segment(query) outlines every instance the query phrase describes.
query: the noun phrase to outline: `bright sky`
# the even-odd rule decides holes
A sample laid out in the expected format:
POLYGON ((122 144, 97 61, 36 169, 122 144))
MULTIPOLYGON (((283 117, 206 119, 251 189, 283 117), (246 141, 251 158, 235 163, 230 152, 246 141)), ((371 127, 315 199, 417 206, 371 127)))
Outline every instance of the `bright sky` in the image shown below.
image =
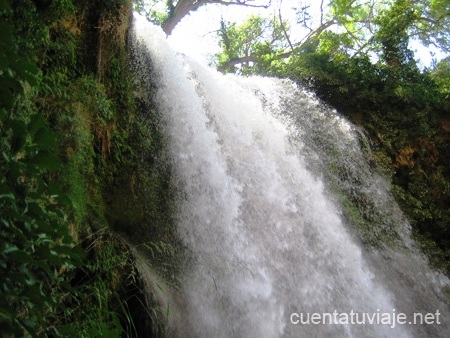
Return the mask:
MULTIPOLYGON (((220 21, 222 17, 227 21, 242 22, 246 20, 252 13, 264 16, 271 16, 275 12, 278 17, 279 0, 272 0, 270 9, 239 6, 208 5, 201 7, 195 12, 184 18, 182 22, 178 24, 172 34, 168 39, 170 45, 176 50, 190 56, 206 65, 209 60, 209 56, 219 51, 215 32, 220 28, 220 21)), ((290 15, 292 17, 296 14, 292 7, 297 6, 300 0, 283 0, 282 14, 284 20, 290 15)), ((266 4, 265 0, 257 0, 257 4, 266 4)), ((315 0, 306 0, 313 2, 315 0)))
MULTIPOLYGON (((200 8, 183 19, 176 27, 172 34, 168 39, 169 44, 177 51, 186 54, 204 64, 208 64, 210 56, 219 51, 215 33, 220 27, 221 16, 227 21, 242 22, 253 13, 268 17, 274 15, 278 15, 278 11, 281 1, 282 7, 281 12, 284 20, 293 20, 290 22, 295 22, 295 11, 294 7, 300 7, 300 4, 311 4, 310 13, 314 18, 314 12, 318 18, 320 1, 316 0, 272 0, 270 9, 263 9, 236 6, 207 5, 200 8)), ((411 42, 410 47, 421 60, 422 66, 430 65, 432 59, 431 52, 437 53, 431 48, 427 49, 416 42, 411 42)), ((255 0, 259 3, 266 4, 265 0, 255 0)))

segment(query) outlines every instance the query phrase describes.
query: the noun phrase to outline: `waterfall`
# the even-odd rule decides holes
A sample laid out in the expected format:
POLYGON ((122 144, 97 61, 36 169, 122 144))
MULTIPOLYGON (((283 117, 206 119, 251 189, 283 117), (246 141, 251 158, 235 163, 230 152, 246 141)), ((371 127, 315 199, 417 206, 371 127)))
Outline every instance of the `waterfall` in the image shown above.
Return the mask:
POLYGON ((136 15, 131 37, 135 66, 143 87, 153 89, 163 129, 168 139, 173 169, 173 184, 178 191, 176 220, 178 234, 185 251, 178 301, 173 307, 175 318, 169 330, 174 337, 442 337, 449 332, 448 307, 439 289, 450 284, 446 278, 430 269, 410 238, 410 229, 390 194, 387 182, 372 169, 366 158, 370 148, 363 134, 333 110, 324 106, 310 93, 288 80, 257 77, 245 78, 232 75, 225 76, 173 52, 168 46, 161 31, 136 15), (339 195, 343 195, 371 220, 365 230, 353 225, 351 217, 345 215, 339 195), (414 317, 427 316, 432 324, 409 323, 414 317))

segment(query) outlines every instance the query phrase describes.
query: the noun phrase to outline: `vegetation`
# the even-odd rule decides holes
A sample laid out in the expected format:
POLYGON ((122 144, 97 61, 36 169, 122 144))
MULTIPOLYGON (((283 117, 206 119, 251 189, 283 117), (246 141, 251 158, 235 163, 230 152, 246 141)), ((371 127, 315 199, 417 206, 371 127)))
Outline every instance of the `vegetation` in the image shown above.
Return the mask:
POLYGON ((0 166, 2 174, 0 181, 0 330, 5 337, 37 336, 92 337, 141 336, 160 332, 164 315, 144 292, 132 245, 150 246, 154 263, 162 256, 173 257, 170 207, 169 170, 157 161, 150 159, 163 153, 163 143, 155 127, 145 130, 137 101, 133 94, 134 87, 127 59, 126 38, 132 4, 124 0, 106 1, 62 0, 48 1, 17 0, 13 2, 0 0, 0 166), (146 226, 145 237, 138 237, 146 226))
MULTIPOLYGON (((165 139, 158 129, 158 118, 151 101, 141 101, 132 94, 136 88, 127 62, 126 39, 131 2, 123 0, 58 0, 44 1, 22 0, 0 0, 0 167, 2 174, 0 182, 0 330, 4 336, 137 336, 162 334, 165 315, 144 291, 133 247, 148 248, 145 252, 159 273, 171 282, 175 282, 177 253, 172 219, 173 199, 170 181, 170 167, 165 157, 165 139)), ((445 0, 421 1, 381 1, 334 0, 320 2, 320 21, 315 27, 306 7, 298 9, 298 24, 307 28, 305 36, 296 41, 291 40, 289 25, 280 16, 268 19, 253 16, 243 26, 223 21, 218 34, 223 51, 216 56, 216 65, 221 71, 287 77, 309 87, 366 131, 373 145, 373 159, 391 179, 395 194, 412 224, 419 242, 437 266, 450 274, 450 165, 449 132, 450 58, 444 58, 428 69, 420 69, 409 46, 412 37, 448 53, 450 44, 449 5, 445 0)), ((164 26, 168 35, 183 17, 200 6, 211 3, 254 5, 250 2, 194 1, 169 2, 158 11, 140 1, 134 2, 136 7, 164 26)), ((349 213, 362 225, 365 221, 351 200, 344 200, 349 213)))

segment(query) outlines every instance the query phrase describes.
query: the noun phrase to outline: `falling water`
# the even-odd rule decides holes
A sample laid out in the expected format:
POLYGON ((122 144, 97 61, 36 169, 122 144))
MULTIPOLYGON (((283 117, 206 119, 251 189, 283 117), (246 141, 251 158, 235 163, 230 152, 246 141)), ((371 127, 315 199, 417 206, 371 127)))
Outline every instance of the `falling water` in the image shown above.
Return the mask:
POLYGON ((334 111, 321 105, 314 96, 290 81, 258 77, 248 78, 220 74, 172 51, 167 45, 163 33, 136 16, 131 39, 136 69, 144 86, 153 88, 165 132, 170 142, 170 152, 174 169, 174 185, 179 193, 176 219, 178 232, 186 251, 179 300, 172 306, 175 318, 169 330, 176 337, 377 337, 444 336, 448 330, 448 306, 442 299, 439 288, 449 283, 444 277, 430 270, 410 239, 408 226, 392 199, 385 180, 373 171, 365 158, 369 149, 362 134, 334 111), (354 228, 340 206, 339 194, 347 195, 375 226, 368 231, 354 228), (437 314, 440 324, 398 324, 392 316, 403 312, 410 322, 414 312, 437 314), (391 245, 384 245, 383 236, 392 238, 391 245), (369 317, 376 319, 369 325, 369 317))

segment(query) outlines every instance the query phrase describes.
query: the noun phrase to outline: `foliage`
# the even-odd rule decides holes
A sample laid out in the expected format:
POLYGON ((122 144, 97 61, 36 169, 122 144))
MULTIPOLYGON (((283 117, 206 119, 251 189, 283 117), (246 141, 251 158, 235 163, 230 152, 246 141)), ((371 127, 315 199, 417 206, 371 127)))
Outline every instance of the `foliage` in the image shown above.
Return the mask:
POLYGON ((375 35, 375 40, 380 42, 381 56, 382 60, 390 67, 396 67, 405 66, 412 62, 413 58, 413 54, 408 48, 409 38, 408 29, 417 18, 416 18, 410 2, 405 0, 397 0, 390 9, 382 12, 376 20, 380 28, 375 35))
POLYGON ((1 35, 0 82, 1 103, 0 110, 1 155, 0 166, 3 174, 0 186, 1 225, 0 264, 1 287, 0 292, 0 321, 3 333, 21 336, 26 332, 33 336, 40 334, 47 330, 58 310, 63 293, 69 290, 70 271, 81 264, 82 253, 73 246, 73 241, 65 224, 70 203, 65 195, 61 191, 61 186, 50 181, 51 173, 60 168, 60 161, 55 155, 55 134, 50 131, 41 113, 33 111, 30 99, 33 95, 33 88, 40 85, 38 69, 29 58, 19 55, 18 45, 11 20, 12 9, 3 2, 1 10, 3 18, 1 35))
POLYGON ((221 22, 221 28, 218 33, 220 40, 220 44, 222 48, 222 52, 216 56, 215 63, 218 69, 224 72, 235 72, 247 75, 254 73, 261 73, 268 68, 274 59, 275 55, 279 53, 281 45, 280 43, 284 38, 281 26, 275 18, 269 19, 264 19, 260 17, 250 16, 247 21, 238 26, 232 23, 221 22))
MULTIPOLYGON (((297 9, 297 25, 290 31, 286 24, 281 24, 276 20, 271 22, 272 30, 276 30, 276 25, 286 28, 284 41, 278 41, 276 49, 272 48, 273 44, 270 37, 257 36, 248 44, 267 44, 266 52, 247 55, 241 52, 233 56, 233 65, 243 64, 241 67, 234 67, 234 71, 245 73, 242 69, 248 66, 245 62, 248 58, 252 59, 253 74, 260 74, 267 69, 267 64, 259 68, 254 65, 258 62, 264 62, 269 56, 273 60, 289 57, 294 58, 312 47, 318 52, 340 55, 347 57, 367 56, 373 60, 383 58, 384 62, 396 62, 393 58, 399 53, 411 61, 414 57, 413 53, 407 49, 411 40, 420 41, 426 46, 433 45, 438 51, 447 52, 450 39, 449 26, 449 5, 445 1, 437 0, 428 5, 426 1, 414 1, 398 0, 394 1, 378 0, 363 1, 359 0, 331 0, 320 2, 319 13, 313 17, 309 13, 309 5, 297 9), (397 53, 393 48, 400 49, 397 53)), ((229 55, 223 40, 227 35, 226 31, 234 29, 232 24, 228 24, 218 32, 219 43, 223 49, 217 56, 229 55)), ((239 35, 247 34, 243 28, 239 35)), ((220 69, 224 69, 223 65, 219 62, 220 69)))
POLYGON ((162 25, 169 17, 170 8, 165 8, 163 2, 156 0, 146 1, 148 0, 138 0, 134 2, 134 10, 147 18, 147 20, 154 23, 158 25, 162 25))
POLYGON ((450 52, 450 34, 449 30, 450 22, 450 3, 445 0, 432 0, 428 1, 424 0, 416 0, 410 3, 411 8, 409 10, 413 12, 414 19, 408 29, 410 38, 418 38, 426 47, 433 46, 441 50, 446 54, 450 52))
POLYGON ((81 264, 82 253, 73 246, 72 238, 66 225, 67 220, 66 211, 68 207, 64 203, 67 197, 62 194, 58 185, 52 184, 45 179, 47 173, 59 168, 59 161, 53 154, 52 144, 55 139, 54 134, 47 129, 41 115, 32 115, 29 123, 20 118, 5 118, 2 124, 2 150, 3 160, 1 166, 5 176, 1 183, 2 230, 1 235, 1 274, 2 278, 1 303, 2 325, 5 331, 19 336, 23 327, 33 336, 45 328, 58 307, 63 293, 70 289, 68 282, 70 278, 69 271, 81 264))
MULTIPOLYGON (((125 37, 130 11, 126 1, 80 1, 62 0, 44 1, 18 0, 13 2, 0 1, 0 153, 0 167, 3 174, 0 183, 1 232, 0 253, 0 325, 2 334, 17 336, 139 336, 152 330, 147 327, 150 316, 134 258, 128 246, 110 231, 106 215, 111 185, 119 176, 130 180, 137 160, 131 142, 141 142, 129 136, 136 127, 134 116, 136 110, 131 74, 126 61, 125 37)), ((159 210, 160 215, 170 212, 159 210)))
POLYGON ((101 336, 114 337, 126 336, 131 337, 138 337, 140 332, 145 332, 147 328, 145 321, 148 316, 141 281, 134 261, 134 257, 129 247, 107 229, 103 228, 85 239, 81 244, 86 253, 86 259, 83 266, 77 270, 72 282, 73 288, 77 290, 77 294, 67 294, 64 300, 65 306, 59 317, 58 335, 65 337, 97 337, 101 336), (140 322, 134 320, 138 318, 140 322))
POLYGON ((450 57, 447 57, 442 60, 438 63, 436 65, 433 70, 432 70, 430 75, 434 81, 435 81, 438 86, 441 93, 446 95, 447 99, 449 97, 450 93, 450 57))

